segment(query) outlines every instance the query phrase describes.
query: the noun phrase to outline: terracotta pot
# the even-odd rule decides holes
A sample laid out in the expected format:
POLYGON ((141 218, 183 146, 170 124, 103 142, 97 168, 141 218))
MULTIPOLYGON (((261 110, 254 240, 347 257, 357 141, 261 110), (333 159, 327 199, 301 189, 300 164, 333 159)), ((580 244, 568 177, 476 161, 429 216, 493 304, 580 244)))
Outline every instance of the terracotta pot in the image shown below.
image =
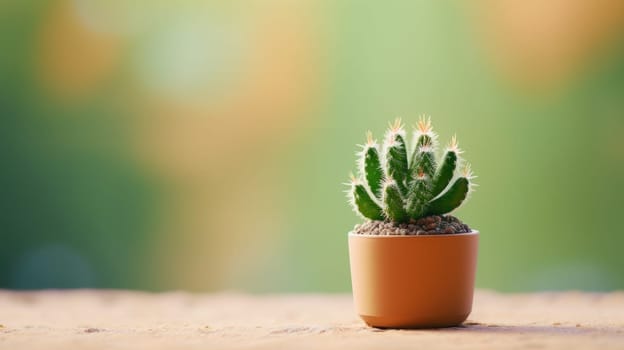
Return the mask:
POLYGON ((349 233, 349 252, 353 294, 356 311, 368 325, 380 328, 425 328, 455 326, 466 320, 472 308, 475 272, 476 268, 479 234, 477 230, 470 233, 441 235, 395 236, 384 236, 362 235, 349 233))

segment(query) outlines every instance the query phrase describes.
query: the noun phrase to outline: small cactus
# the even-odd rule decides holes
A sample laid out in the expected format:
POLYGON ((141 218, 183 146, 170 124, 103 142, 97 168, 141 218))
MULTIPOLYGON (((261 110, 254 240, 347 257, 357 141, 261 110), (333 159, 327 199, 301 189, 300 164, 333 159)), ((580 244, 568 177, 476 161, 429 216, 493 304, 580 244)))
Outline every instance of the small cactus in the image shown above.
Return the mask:
POLYGON ((367 132, 367 142, 359 154, 359 177, 352 176, 348 194, 354 211, 364 218, 372 220, 384 220, 399 223, 404 223, 430 215, 441 215, 453 211, 463 203, 474 186, 472 182, 473 176, 468 163, 461 172, 457 172, 461 152, 454 135, 438 165, 435 156, 437 137, 432 128, 430 118, 421 117, 414 131, 414 149, 410 150, 405 140, 405 131, 400 119, 391 124, 386 134, 384 145, 380 148, 371 133, 367 132))

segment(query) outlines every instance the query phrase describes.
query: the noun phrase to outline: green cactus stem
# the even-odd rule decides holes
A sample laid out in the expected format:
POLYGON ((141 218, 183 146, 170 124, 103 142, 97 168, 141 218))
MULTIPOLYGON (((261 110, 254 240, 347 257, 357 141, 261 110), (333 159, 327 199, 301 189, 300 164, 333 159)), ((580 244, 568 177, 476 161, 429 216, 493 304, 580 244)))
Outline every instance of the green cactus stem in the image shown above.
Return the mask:
POLYGON ((415 128, 415 134, 416 144, 413 151, 410 164, 412 177, 417 177, 417 173, 420 168, 430 180, 433 179, 436 170, 435 147, 436 137, 432 127, 430 118, 426 118, 421 116, 415 128))
POLYGON ((415 152, 421 147, 426 144, 433 144, 434 140, 433 139, 430 135, 426 134, 420 134, 420 132, 419 131, 419 135, 417 138, 415 152))
POLYGON ((387 175, 396 182, 397 185, 402 194, 406 194, 409 176, 407 149, 403 135, 404 133, 400 119, 397 119, 391 127, 386 138, 386 155, 387 175))
POLYGON ((442 162, 438 168, 433 178, 432 195, 434 197, 438 196, 448 185, 453 177, 456 167, 458 158, 458 154, 460 153, 459 149, 457 145, 457 141, 454 135, 450 144, 443 158, 442 162))
POLYGON ((430 198, 431 198, 430 193, 429 185, 426 174, 420 169, 418 169, 418 174, 414 179, 407 197, 406 209, 409 216, 414 219, 418 219, 424 215, 427 209, 427 205, 430 198))
POLYGON ((387 181, 384 186, 383 196, 384 212, 386 217, 390 220, 396 222, 404 222, 409 220, 409 217, 404 206, 404 202, 397 185, 394 181, 387 181))
POLYGON ((470 185, 469 179, 465 177, 459 177, 444 194, 430 202, 427 212, 430 215, 440 215, 448 213, 459 207, 466 198, 469 191, 470 185))
POLYGON ((377 145, 372 136, 370 130, 367 134, 367 142, 362 153, 363 157, 363 176, 365 176, 367 183, 371 191, 380 201, 382 197, 382 191, 383 171, 381 164, 377 145))
POLYGON ((352 199, 352 204, 355 210, 359 213, 364 217, 373 220, 383 220, 385 219, 382 208, 380 206, 369 194, 365 186, 358 180, 354 180, 352 184, 352 189, 350 194, 352 199))
POLYGON ((419 148, 414 151, 412 164, 412 168, 413 176, 416 177, 419 171, 423 172, 429 180, 433 179, 437 168, 435 157, 431 144, 425 143, 419 148))

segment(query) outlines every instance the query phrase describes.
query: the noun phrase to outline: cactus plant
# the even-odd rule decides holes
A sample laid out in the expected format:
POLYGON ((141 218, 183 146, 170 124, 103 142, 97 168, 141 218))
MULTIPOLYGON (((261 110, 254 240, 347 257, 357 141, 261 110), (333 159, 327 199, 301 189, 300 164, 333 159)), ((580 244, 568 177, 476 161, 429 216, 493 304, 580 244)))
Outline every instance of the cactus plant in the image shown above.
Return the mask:
POLYGON ((466 199, 474 186, 472 182, 473 177, 469 164, 465 164, 462 171, 457 171, 461 155, 456 136, 452 137, 439 163, 435 156, 437 136, 433 131, 430 118, 422 116, 414 128, 414 146, 411 150, 405 140, 406 134, 400 118, 391 123, 385 137, 384 146, 380 148, 370 132, 367 133, 367 141, 358 154, 359 160, 359 177, 352 176, 351 187, 348 193, 354 211, 364 218, 371 220, 383 220, 398 223, 404 223, 420 219, 426 216, 447 214, 459 207, 466 199))

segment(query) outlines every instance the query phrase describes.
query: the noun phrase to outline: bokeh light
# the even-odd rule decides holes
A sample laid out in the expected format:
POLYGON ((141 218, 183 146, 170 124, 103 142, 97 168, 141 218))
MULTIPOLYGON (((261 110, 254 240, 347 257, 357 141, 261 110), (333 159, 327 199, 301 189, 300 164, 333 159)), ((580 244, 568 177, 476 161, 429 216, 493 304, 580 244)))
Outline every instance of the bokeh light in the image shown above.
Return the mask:
POLYGON ((421 113, 430 114, 443 141, 456 133, 478 177, 479 189, 456 215, 482 232, 477 287, 511 291, 561 289, 606 290, 624 288, 624 243, 619 216, 624 187, 624 6, 616 1, 478 1, 474 2, 276 1, 156 1, 53 0, 41 2, 0 2, 0 181, 0 288, 71 288, 78 287, 209 290, 238 289, 261 292, 349 290, 346 233, 360 220, 351 212, 342 193, 348 173, 356 168, 353 153, 369 128, 379 139, 387 122, 398 116, 413 124, 421 113))

